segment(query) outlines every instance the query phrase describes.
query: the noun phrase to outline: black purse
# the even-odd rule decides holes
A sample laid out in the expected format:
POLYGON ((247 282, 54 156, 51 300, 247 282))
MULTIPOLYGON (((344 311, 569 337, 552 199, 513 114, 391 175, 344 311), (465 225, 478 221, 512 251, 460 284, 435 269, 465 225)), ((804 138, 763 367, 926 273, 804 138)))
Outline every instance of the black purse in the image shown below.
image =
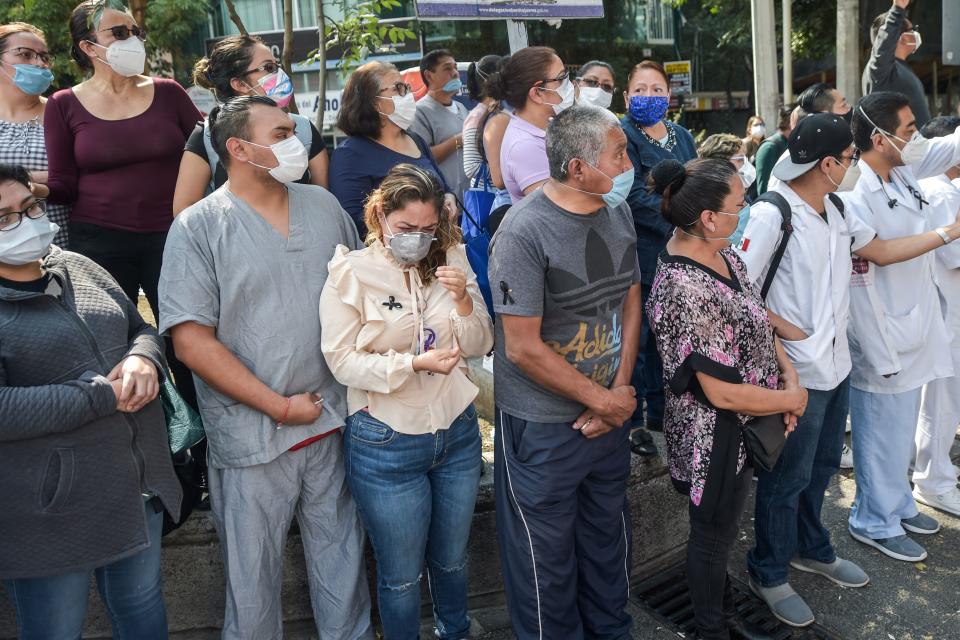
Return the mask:
POLYGON ((743 435, 748 455, 754 467, 769 472, 773 470, 783 450, 786 441, 785 428, 782 413, 772 415, 752 418, 743 426, 743 435))

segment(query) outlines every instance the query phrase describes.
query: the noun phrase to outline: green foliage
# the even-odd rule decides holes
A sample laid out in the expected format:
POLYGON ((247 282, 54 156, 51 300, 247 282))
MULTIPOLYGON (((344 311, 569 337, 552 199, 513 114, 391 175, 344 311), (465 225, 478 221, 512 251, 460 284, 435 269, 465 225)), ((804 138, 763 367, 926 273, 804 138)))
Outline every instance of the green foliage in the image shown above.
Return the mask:
MULTIPOLYGON (((668 0, 674 7, 682 8, 687 18, 695 22, 702 29, 714 37, 720 46, 751 47, 751 9, 749 0, 668 0)), ((819 60, 831 57, 835 52, 835 36, 836 0, 792 0, 792 20, 791 49, 796 57, 819 60)), ((782 13, 781 0, 776 3, 777 29, 781 28, 780 20, 782 13)))
MULTIPOLYGON (((164 53, 169 54, 173 61, 173 67, 179 74, 188 74, 193 61, 187 52, 192 39, 200 27, 205 24, 210 6, 209 0, 150 0, 147 4, 146 28, 149 32, 147 47, 152 59, 157 60, 164 53)), ((55 78, 54 89, 70 87, 82 80, 84 75, 70 58, 71 42, 68 25, 69 16, 80 0, 0 0, 0 23, 23 21, 34 25, 45 33, 48 48, 54 57, 52 68, 55 78)), ((154 66, 153 71, 170 71, 169 63, 154 66)))
MULTIPOLYGON (((401 0, 367 0, 351 6, 344 3, 344 18, 339 22, 325 15, 324 34, 323 40, 327 51, 336 50, 339 54, 338 68, 345 74, 352 68, 360 64, 371 54, 390 52, 390 46, 386 44, 395 45, 417 37, 413 21, 404 26, 398 23, 382 23, 381 18, 382 13, 401 8, 401 0)), ((313 51, 306 62, 316 61, 318 51, 313 51)))
POLYGON ((172 60, 172 69, 166 64, 160 67, 164 71, 175 71, 180 81, 185 81, 197 57, 195 53, 191 53, 190 45, 197 33, 206 23, 210 4, 209 0, 151 0, 147 3, 146 24, 149 33, 147 43, 152 60, 163 60, 162 54, 168 54, 172 60))

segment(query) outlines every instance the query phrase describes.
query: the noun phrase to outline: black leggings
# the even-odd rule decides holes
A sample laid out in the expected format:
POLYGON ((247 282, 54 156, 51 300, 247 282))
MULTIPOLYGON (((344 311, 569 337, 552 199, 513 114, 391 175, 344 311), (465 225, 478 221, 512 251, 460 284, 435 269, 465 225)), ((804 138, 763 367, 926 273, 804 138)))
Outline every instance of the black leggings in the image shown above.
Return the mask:
MULTIPOLYGON (((87 223, 73 222, 70 227, 71 236, 70 249, 85 256, 96 262, 110 273, 130 299, 136 304, 142 287, 155 318, 159 318, 158 290, 166 232, 142 233, 106 228, 87 223)), ((192 408, 197 409, 196 393, 191 371, 177 359, 171 338, 165 338, 167 364, 174 377, 177 389, 192 408)))
POLYGON ((750 492, 753 470, 747 465, 734 482, 728 484, 732 493, 732 510, 717 510, 713 518, 706 518, 691 501, 689 510, 691 529, 687 552, 687 576, 698 636, 702 640, 730 640, 726 621, 735 615, 731 591, 727 582, 727 568, 729 552, 735 541, 744 507, 750 492))

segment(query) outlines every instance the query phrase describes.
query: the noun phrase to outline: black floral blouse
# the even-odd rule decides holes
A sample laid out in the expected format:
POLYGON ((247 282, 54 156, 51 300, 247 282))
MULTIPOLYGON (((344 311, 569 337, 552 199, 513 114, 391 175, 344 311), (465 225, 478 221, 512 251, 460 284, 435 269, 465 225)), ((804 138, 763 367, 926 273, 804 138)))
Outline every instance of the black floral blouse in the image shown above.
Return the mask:
POLYGON ((698 507, 721 489, 721 485, 743 469, 746 458, 741 428, 749 417, 714 408, 706 398, 695 376, 698 371, 729 383, 744 383, 776 389, 780 383, 773 332, 763 301, 748 277, 745 265, 730 247, 720 251, 729 267, 731 278, 725 278, 711 269, 688 258, 661 253, 657 272, 647 304, 647 312, 663 363, 666 400, 664 426, 671 476, 685 487, 688 483, 691 502, 698 507))

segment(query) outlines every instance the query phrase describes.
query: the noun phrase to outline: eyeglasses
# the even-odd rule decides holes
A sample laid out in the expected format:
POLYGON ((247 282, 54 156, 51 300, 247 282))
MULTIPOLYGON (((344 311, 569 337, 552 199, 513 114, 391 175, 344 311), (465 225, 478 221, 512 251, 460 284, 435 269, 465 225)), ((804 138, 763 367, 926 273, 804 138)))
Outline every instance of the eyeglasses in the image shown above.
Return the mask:
POLYGON ((246 71, 241 75, 244 77, 257 72, 265 72, 269 74, 276 73, 280 67, 278 62, 274 61, 268 61, 255 68, 246 71))
POLYGON ((616 91, 616 87, 609 83, 602 83, 595 79, 581 78, 578 80, 582 86, 593 88, 600 88, 607 93, 612 94, 616 91))
POLYGON ((132 35, 137 37, 143 41, 145 41, 147 37, 147 33, 146 29, 137 26, 129 27, 125 25, 119 25, 105 29, 101 29, 100 32, 110 31, 115 39, 120 41, 128 39, 132 35))
POLYGON ((848 155, 832 156, 837 160, 842 163, 848 160, 853 164, 859 161, 861 155, 861 151, 856 148, 852 154, 848 155))
POLYGON ((391 89, 395 91, 398 96, 402 97, 412 90, 412 85, 402 82, 398 82, 393 84, 386 87, 382 88, 378 91, 378 94, 386 92, 391 90, 391 89))
POLYGON ((46 214, 46 201, 42 199, 38 199, 33 202, 24 209, 20 211, 12 211, 5 213, 0 213, 0 232, 12 231, 20 225, 24 216, 33 219, 38 219, 42 217, 46 214))
POLYGON ((562 83, 569 78, 569 71, 564 71, 554 78, 543 79, 541 82, 545 84, 552 82, 562 83))
POLYGON ((52 59, 49 53, 45 52, 39 52, 31 48, 25 47, 16 47, 0 52, 0 54, 4 53, 11 52, 16 56, 21 58, 29 64, 33 64, 39 61, 45 65, 49 65, 52 59))

